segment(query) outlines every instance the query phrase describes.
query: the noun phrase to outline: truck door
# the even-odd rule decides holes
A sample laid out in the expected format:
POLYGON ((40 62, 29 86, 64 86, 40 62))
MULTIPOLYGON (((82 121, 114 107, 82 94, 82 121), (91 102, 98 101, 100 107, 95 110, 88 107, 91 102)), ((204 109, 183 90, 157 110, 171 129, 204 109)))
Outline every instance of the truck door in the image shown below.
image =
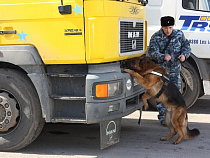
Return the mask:
POLYGON ((210 58, 210 54, 206 51, 210 49, 210 38, 209 40, 210 32, 210 25, 209 27, 210 21, 210 0, 179 0, 177 1, 176 22, 176 28, 181 30, 185 33, 185 37, 190 41, 192 52, 196 57, 201 58, 210 58))
POLYGON ((26 0, 7 0, 5 1, 0 1, 0 44, 7 45, 31 45, 35 46, 39 53, 42 59, 45 64, 72 64, 85 63, 84 35, 84 31, 83 0, 26 0))

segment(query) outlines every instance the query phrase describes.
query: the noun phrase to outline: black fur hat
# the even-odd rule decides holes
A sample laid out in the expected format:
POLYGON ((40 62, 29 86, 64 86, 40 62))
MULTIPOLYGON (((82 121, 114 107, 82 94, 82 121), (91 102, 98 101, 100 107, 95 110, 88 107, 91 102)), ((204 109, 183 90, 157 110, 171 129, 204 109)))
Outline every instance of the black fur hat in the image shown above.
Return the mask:
POLYGON ((163 16, 165 17, 161 17, 161 26, 173 26, 174 24, 174 18, 170 16, 163 16))

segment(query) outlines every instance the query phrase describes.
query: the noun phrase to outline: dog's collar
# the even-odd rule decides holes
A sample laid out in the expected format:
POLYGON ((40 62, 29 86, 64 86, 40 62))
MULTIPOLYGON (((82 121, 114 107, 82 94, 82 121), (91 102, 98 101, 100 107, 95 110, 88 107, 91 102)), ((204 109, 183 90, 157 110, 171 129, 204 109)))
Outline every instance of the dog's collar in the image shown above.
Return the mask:
POLYGON ((156 75, 162 77, 163 75, 161 73, 154 71, 151 72, 145 75, 143 75, 143 77, 148 75, 151 74, 156 75))
POLYGON ((153 74, 161 77, 164 82, 169 82, 171 80, 167 77, 168 76, 155 71, 153 71, 149 74, 153 74))
POLYGON ((153 71, 150 73, 158 76, 162 76, 160 77, 164 76, 160 73, 155 71, 153 71))

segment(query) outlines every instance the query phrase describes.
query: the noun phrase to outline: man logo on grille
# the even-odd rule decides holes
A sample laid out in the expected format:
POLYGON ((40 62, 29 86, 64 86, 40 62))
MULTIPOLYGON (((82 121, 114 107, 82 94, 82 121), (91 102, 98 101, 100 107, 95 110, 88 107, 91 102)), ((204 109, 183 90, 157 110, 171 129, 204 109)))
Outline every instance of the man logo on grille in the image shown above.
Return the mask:
POLYGON ((136 38, 140 37, 140 32, 128 32, 128 38, 136 38))
POLYGON ((132 49, 136 49, 136 40, 132 40, 132 49))

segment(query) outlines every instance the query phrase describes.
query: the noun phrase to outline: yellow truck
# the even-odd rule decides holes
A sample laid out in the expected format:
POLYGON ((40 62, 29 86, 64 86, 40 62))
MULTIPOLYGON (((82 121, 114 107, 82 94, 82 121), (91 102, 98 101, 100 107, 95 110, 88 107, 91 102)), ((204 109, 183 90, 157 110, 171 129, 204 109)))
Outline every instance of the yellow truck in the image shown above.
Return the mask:
POLYGON ((26 146, 35 140, 40 133, 45 123, 67 123, 100 124, 101 147, 102 149, 119 141, 120 128, 121 118, 137 110, 141 111, 142 107, 141 96, 145 91, 128 73, 122 73, 121 62, 126 59, 142 55, 145 51, 146 47, 146 36, 145 7, 146 2, 143 0, 0 0, 0 151, 13 151, 18 150, 26 146))

